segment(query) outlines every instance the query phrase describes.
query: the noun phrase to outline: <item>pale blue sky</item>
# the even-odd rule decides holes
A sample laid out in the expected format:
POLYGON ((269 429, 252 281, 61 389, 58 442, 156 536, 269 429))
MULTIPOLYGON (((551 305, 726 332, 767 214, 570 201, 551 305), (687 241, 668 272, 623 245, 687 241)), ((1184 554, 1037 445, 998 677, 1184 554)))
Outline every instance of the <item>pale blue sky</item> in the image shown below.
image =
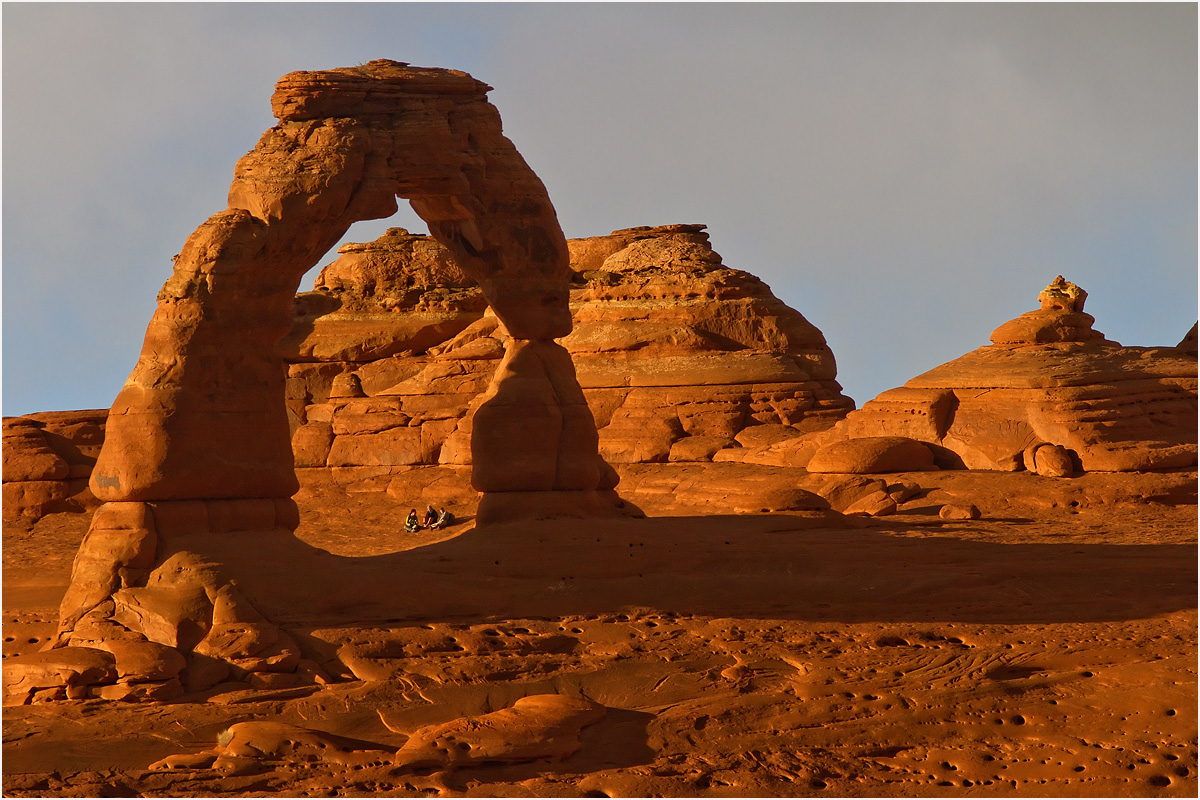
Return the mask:
MULTIPOLYGON (((703 222, 727 265, 755 273, 824 332, 839 361, 839 381, 858 403, 984 343, 993 327, 1036 306, 1036 294, 1058 273, 1085 287, 1098 329, 1126 345, 1175 344, 1197 319, 1197 29, 1195 4, 932 5, 874 4, 3 4, 3 414, 109 406, 136 360, 156 296, 188 234, 223 207, 235 163, 273 123, 269 101, 275 79, 292 70, 348 66, 380 57, 465 70, 491 85, 509 137, 546 184, 568 237, 588 236, 637 225, 703 222)), ((397 219, 357 225, 347 239, 370 240, 390 224, 424 230, 407 209, 397 219)))

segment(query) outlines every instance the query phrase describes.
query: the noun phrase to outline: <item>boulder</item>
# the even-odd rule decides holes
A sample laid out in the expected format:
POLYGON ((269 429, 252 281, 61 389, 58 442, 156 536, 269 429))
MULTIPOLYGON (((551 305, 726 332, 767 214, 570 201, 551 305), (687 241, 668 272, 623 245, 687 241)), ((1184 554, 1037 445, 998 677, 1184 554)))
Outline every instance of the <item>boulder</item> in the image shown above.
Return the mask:
POLYGON ((114 655, 118 681, 128 684, 147 682, 166 682, 176 678, 186 665, 186 659, 178 650, 155 642, 123 638, 111 638, 97 642, 96 647, 114 655))
POLYGON ((603 719, 605 708, 589 701, 558 695, 536 695, 519 699, 510 708, 417 729, 396 753, 393 762, 399 769, 410 770, 427 768, 450 769, 479 765, 488 762, 560 761, 579 751, 583 747, 579 737, 582 729, 603 719))
POLYGON ((881 473, 923 471, 935 469, 933 452, 921 442, 902 437, 866 437, 834 442, 817 450, 807 464, 807 471, 816 473, 870 474, 881 473))
POLYGON ((1034 469, 1039 475, 1050 477, 1073 477, 1075 471, 1072 457, 1070 451, 1058 445, 1044 444, 1035 449, 1033 453, 1034 469))
POLYGON ((889 515, 895 513, 898 507, 897 501, 886 491, 876 490, 856 500, 844 509, 843 514, 850 515, 869 516, 873 517, 889 515))
POLYGON ((981 518, 981 512, 974 504, 944 504, 939 511, 940 518, 947 520, 973 520, 981 518))
POLYGON ((860 477, 852 477, 828 476, 818 473, 809 476, 802 482, 802 487, 817 494, 825 500, 833 510, 844 512, 861 499, 880 493, 887 494, 887 485, 883 480, 860 477))
POLYGON ((61 648, 5 658, 3 662, 4 696, 4 705, 20 705, 30 703, 39 691, 62 688, 69 689, 97 684, 114 682, 117 677, 116 659, 111 653, 97 649, 76 647, 61 648))

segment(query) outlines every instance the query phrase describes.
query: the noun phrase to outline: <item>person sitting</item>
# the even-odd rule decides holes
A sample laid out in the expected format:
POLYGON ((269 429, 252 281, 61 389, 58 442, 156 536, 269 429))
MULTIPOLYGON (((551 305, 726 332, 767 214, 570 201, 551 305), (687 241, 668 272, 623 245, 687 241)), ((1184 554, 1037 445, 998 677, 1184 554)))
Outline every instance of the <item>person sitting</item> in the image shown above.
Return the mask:
POLYGON ((405 532, 414 533, 420 530, 421 527, 415 507, 409 513, 405 522, 405 532))
POLYGON ((435 529, 443 529, 453 524, 454 524, 454 515, 444 507, 441 507, 437 521, 431 526, 435 529))
POLYGON ((431 504, 427 506, 427 508, 423 520, 423 527, 431 528, 436 527, 439 516, 431 504))

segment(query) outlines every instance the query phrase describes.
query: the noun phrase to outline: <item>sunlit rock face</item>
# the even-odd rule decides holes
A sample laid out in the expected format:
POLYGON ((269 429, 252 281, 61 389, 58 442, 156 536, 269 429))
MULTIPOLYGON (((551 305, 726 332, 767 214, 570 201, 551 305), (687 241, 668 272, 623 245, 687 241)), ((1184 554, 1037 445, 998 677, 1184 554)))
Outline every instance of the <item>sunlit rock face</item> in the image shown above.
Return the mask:
MULTIPOLYGON (((147 330, 140 358, 107 416, 104 442, 90 475, 90 492, 102 502, 74 563, 72 580, 61 605, 55 648, 79 645, 81 623, 191 653, 183 680, 192 687, 233 674, 292 672, 300 659, 293 643, 229 582, 224 565, 249 559, 255 537, 290 533, 298 524, 292 429, 287 402, 288 371, 281 351, 294 349, 307 359, 339 341, 282 343, 294 328, 298 282, 356 221, 391 216, 398 196, 409 200, 442 247, 428 260, 429 248, 407 239, 415 277, 467 291, 462 304, 447 299, 431 311, 438 320, 407 332, 410 347, 427 347, 462 329, 461 314, 479 311, 485 301, 507 330, 508 365, 528 365, 532 353, 538 369, 502 369, 490 382, 470 439, 480 477, 504 471, 504 485, 478 478, 486 490, 554 493, 554 509, 594 508, 601 474, 595 430, 566 352, 552 340, 570 333, 568 249, 545 188, 502 132, 499 114, 487 101, 488 86, 461 72, 377 60, 355 68, 292 73, 279 80, 271 102, 278 123, 237 163, 226 209, 209 218, 184 242, 147 330), (543 438, 528 441, 521 432, 535 427, 543 438)), ((69 477, 71 465, 52 450, 36 424, 13 423, 11 436, 30 456, 12 470, 44 484, 69 477)), ((330 272, 330 285, 354 281, 374 268, 370 252, 343 253, 345 273, 330 272)), ((342 398, 362 394, 361 378, 346 375, 330 384, 342 398)), ((346 314, 369 309, 374 286, 362 285, 362 303, 348 305, 346 314)))
POLYGON ((1076 471, 1142 471, 1192 466, 1196 463, 1197 371, 1196 354, 1185 347, 1125 347, 1107 339, 1092 327, 1094 319, 1082 311, 1087 292, 1058 276, 1039 296, 1041 308, 1000 325, 992 335, 992 343, 933 369, 865 403, 862 409, 850 415, 831 435, 846 437, 905 436, 934 446, 941 466, 1013 471, 1027 469, 1050 475, 1070 474, 1076 471))
MULTIPOLYGON (((200 227, 184 245, 149 328, 141 359, 112 408, 106 441, 91 488, 102 501, 190 498, 290 497, 298 487, 292 469, 291 432, 283 401, 286 376, 277 345, 292 328, 293 300, 300 277, 358 220, 391 215, 397 195, 408 199, 453 259, 452 275, 432 264, 418 278, 444 280, 461 288, 469 275, 514 340, 548 342, 569 333, 567 247, 545 188, 501 131, 499 116, 485 98, 489 87, 461 72, 415 68, 382 60, 352 69, 292 73, 279 80, 271 105, 280 123, 262 136, 257 148, 238 162, 227 208, 200 227)), ((532 473, 521 484, 524 490, 553 490, 532 473)), ((450 318, 432 326, 443 333, 454 330, 453 311, 450 318)), ((415 331, 411 345, 433 344, 415 331)), ((472 435, 484 442, 490 434, 486 425, 472 435)))
MULTIPOLYGON (((599 451, 609 463, 705 461, 756 432, 789 435, 828 428, 854 407, 836 382, 834 358, 821 333, 750 273, 725 267, 701 225, 670 225, 617 231, 609 235, 569 240, 573 332, 558 340, 562 347, 514 345, 507 327, 494 313, 477 310, 480 291, 462 286, 436 241, 394 230, 368 245, 350 245, 317 277, 315 291, 298 296, 296 326, 290 338, 289 403, 298 465, 329 467, 470 464, 474 453, 477 487, 486 491, 511 481, 506 469, 482 468, 470 441, 493 374, 502 360, 517 382, 491 399, 494 408, 481 412, 499 426, 512 415, 495 413, 504 405, 546 408, 538 419, 555 419, 554 433, 513 421, 511 439, 501 447, 516 459, 533 458, 534 441, 548 453, 584 441, 590 415, 599 427, 599 451), (441 325, 457 331, 434 347, 417 340, 441 325), (573 368, 583 394, 553 380, 573 368), (578 426, 578 438, 558 439, 558 426, 578 426), (372 331, 360 326, 359 313, 381 321, 372 331), (530 373, 548 369, 549 382, 530 383, 530 373), (553 409, 546 405, 550 390, 559 399, 553 409), (527 442, 524 454, 514 450, 519 440, 527 442)), ((596 468, 603 488, 614 478, 602 460, 593 468, 583 454, 540 459, 539 471, 563 490, 589 483, 596 468)))

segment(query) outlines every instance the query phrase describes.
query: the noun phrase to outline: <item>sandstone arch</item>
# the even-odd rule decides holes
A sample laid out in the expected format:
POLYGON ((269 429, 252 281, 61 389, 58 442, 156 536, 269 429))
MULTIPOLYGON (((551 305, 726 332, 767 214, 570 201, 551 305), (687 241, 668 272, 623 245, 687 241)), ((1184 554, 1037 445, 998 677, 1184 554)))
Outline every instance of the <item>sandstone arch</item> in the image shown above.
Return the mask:
POLYGON ((279 81, 271 104, 279 121, 237 165, 227 208, 207 221, 188 238, 164 287, 139 360, 110 412, 105 448, 96 466, 91 487, 99 499, 112 502, 187 499, 289 498, 296 490, 283 397, 283 374, 273 347, 290 329, 292 301, 301 278, 356 221, 392 215, 397 196, 406 198, 460 265, 476 281, 512 337, 511 355, 500 369, 513 380, 497 382, 476 426, 476 488, 481 491, 593 491, 600 480, 594 429, 565 352, 551 340, 570 333, 567 246, 545 188, 501 130, 499 115, 485 98, 490 87, 458 71, 413 68, 399 62, 377 61, 355 68, 289 74, 279 81), (496 457, 512 450, 511 442, 530 442, 530 432, 540 440, 496 469, 496 457), (535 431, 514 409, 531 402, 543 406, 535 431))
MULTIPOLYGON (((303 275, 359 220, 390 216, 404 197, 480 288, 510 335, 508 350, 472 426, 473 484, 488 499, 520 491, 522 507, 542 505, 561 510, 600 510, 602 473, 596 430, 566 350, 552 340, 571 331, 567 245, 544 186, 503 133, 498 112, 485 98, 490 87, 465 73, 380 60, 357 67, 292 73, 279 80, 271 104, 278 122, 236 166, 227 209, 211 217, 188 238, 163 289, 137 364, 109 413, 105 443, 92 475, 91 490, 103 502, 75 561, 71 586, 62 604, 57 646, 102 639, 113 618, 147 639, 233 663, 247 659, 272 671, 298 656, 278 632, 266 633, 253 645, 220 639, 221 626, 273 628, 221 576, 219 560, 200 558, 183 539, 194 534, 294 530, 299 518, 291 497, 297 489, 284 400, 284 369, 275 347, 291 327, 293 298, 303 275), (291 656, 268 664, 270 648, 291 656), (90 634, 73 635, 82 619, 90 634)), ((505 516, 513 504, 481 502, 480 515, 505 516)))

